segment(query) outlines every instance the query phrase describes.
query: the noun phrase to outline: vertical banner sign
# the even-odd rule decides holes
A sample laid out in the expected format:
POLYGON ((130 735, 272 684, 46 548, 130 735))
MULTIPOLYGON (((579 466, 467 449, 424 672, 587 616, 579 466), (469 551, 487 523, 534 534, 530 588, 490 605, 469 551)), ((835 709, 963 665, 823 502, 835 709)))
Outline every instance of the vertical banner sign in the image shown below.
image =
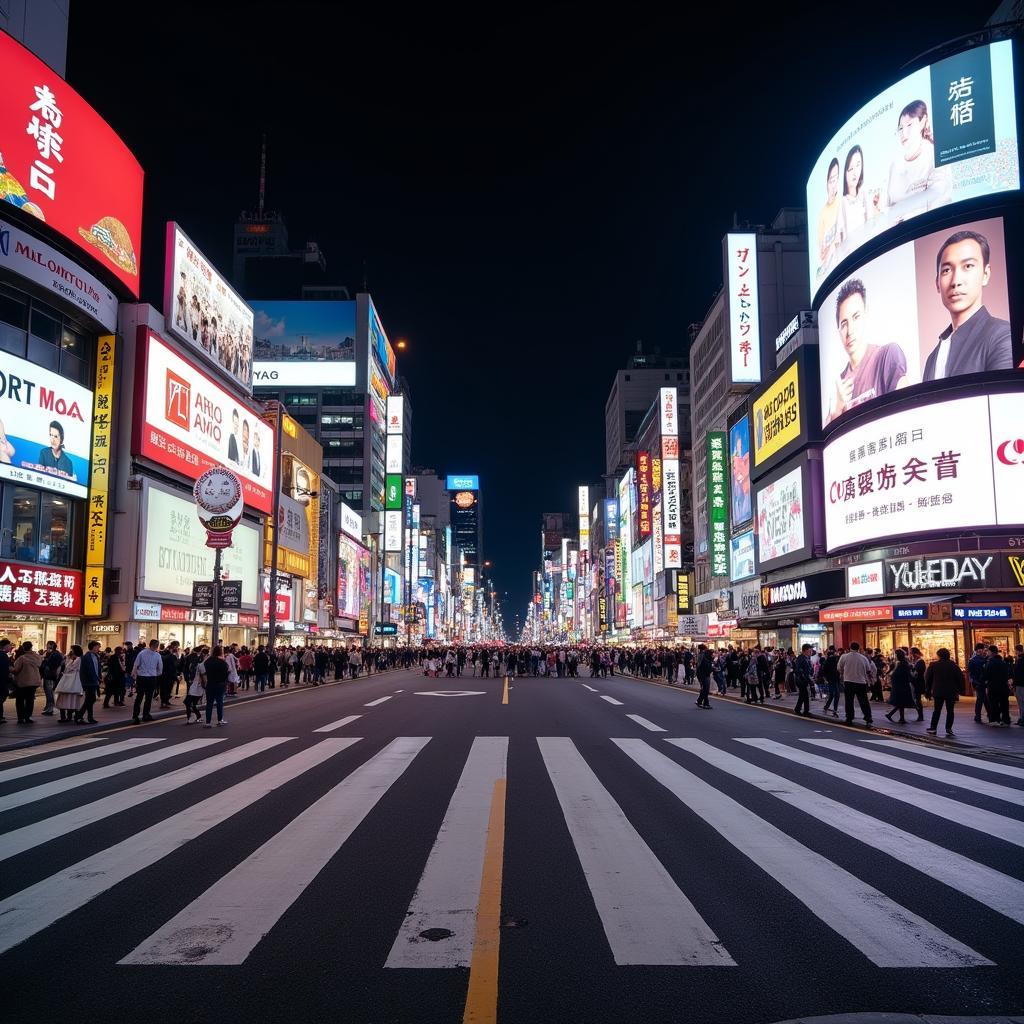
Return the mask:
POLYGON ((707 435, 707 514, 711 571, 712 576, 729 576, 729 540, 727 524, 728 508, 728 490, 726 478, 726 433, 722 431, 709 431, 707 435))
POLYGON ((659 493, 662 489, 662 459, 656 456, 651 459, 651 481, 652 489, 655 494, 659 493))
POLYGON ((663 487, 662 512, 664 523, 664 568, 681 568, 682 539, 680 470, 679 460, 675 458, 663 460, 663 487))
POLYGON ((662 387, 659 395, 660 415, 660 426, 662 436, 678 437, 678 428, 677 389, 673 387, 662 387))
POLYGON ((735 383, 759 383, 761 379, 761 366, 757 266, 757 237, 752 233, 726 235, 726 256, 729 291, 729 306, 731 381, 735 383))
POLYGON ((638 494, 638 532, 640 537, 649 537, 652 532, 651 509, 652 488, 651 457, 650 451, 637 451, 636 461, 638 494))
POLYGON ((679 615, 688 615, 693 613, 692 600, 693 576, 679 571, 676 575, 676 610, 679 615))
POLYGON ((656 576, 664 570, 664 535, 662 501, 660 498, 654 505, 652 511, 653 535, 653 571, 656 576))
POLYGON ((590 516, 589 487, 581 484, 578 488, 578 511, 579 533, 579 552, 589 552, 589 534, 590 516))
POLYGON ((93 410, 92 462, 90 483, 87 539, 87 550, 83 613, 87 617, 99 617, 103 616, 104 573, 109 497, 109 464, 111 447, 115 344, 115 335, 99 337, 98 343, 93 410))

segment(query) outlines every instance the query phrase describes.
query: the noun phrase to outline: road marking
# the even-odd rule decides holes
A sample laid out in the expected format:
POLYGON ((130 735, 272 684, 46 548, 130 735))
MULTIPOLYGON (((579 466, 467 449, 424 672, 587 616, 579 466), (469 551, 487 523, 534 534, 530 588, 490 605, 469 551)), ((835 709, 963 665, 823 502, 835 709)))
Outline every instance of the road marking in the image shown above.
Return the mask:
POLYGON ((615 960, 618 965, 736 966, 721 943, 623 813, 569 738, 541 737, 537 741, 615 960))
POLYGON ((911 761, 896 756, 837 740, 808 738, 801 741, 806 743, 843 753, 881 765, 974 793, 1024 807, 1024 790, 1018 790, 958 773, 911 761))
POLYGON ((208 777, 220 770, 288 740, 293 737, 265 737, 222 752, 175 771, 162 775, 133 787, 120 790, 108 796, 40 821, 6 833, 0 840, 0 860, 11 857, 100 820, 137 806, 144 802, 208 777))
POLYGON ((624 706, 624 702, 622 702, 610 696, 606 695, 602 695, 601 699, 613 705, 618 706, 624 706))
POLYGON ((364 707, 372 707, 377 706, 391 699, 392 699, 392 695, 387 695, 372 701, 365 704, 364 703, 364 707))
POLYGON ((508 705, 509 701, 509 681, 507 675, 504 680, 502 699, 502 705, 508 705))
POLYGON ((837 830, 939 881, 954 886, 957 890, 1017 922, 1024 924, 1024 882, 896 827, 718 749, 698 739, 669 739, 667 742, 744 781, 837 830))
POLYGON ((971 767, 980 770, 1024 780, 1024 768, 1018 768, 933 748, 919 743, 884 740, 870 740, 869 743, 879 746, 971 767))
POLYGON ((459 697, 477 695, 484 695, 486 691, 453 690, 454 691, 416 691, 413 695, 421 695, 443 697, 459 697))
POLYGON ((999 838, 1014 845, 1024 847, 1024 823, 983 809, 850 766, 767 739, 737 738, 737 741, 797 763, 825 772, 829 778, 873 791, 884 791, 886 798, 896 800, 959 825, 999 838))
POLYGON ((334 731, 343 727, 363 717, 362 715, 350 715, 341 719, 319 728, 315 729, 313 733, 325 733, 334 731))
POLYGON ((393 692, 396 694, 399 694, 405 692, 404 689, 400 689, 393 692))
MULTIPOLYGON (((113 773, 111 765, 95 769, 8 794, 0 797, 0 812, 5 811, 63 793, 75 788, 111 778, 113 773)), ((147 751, 139 756, 118 762, 116 766, 117 774, 158 763, 167 759, 196 751, 226 741, 219 738, 189 740, 179 744, 147 751)))
POLYGON ((500 938, 500 927, 505 821, 506 778, 499 778, 494 783, 487 832, 487 842, 480 884, 480 894, 476 917, 476 925, 463 1024, 495 1024, 497 1016, 500 938))
POLYGON ((599 691, 592 687, 587 684, 581 684, 584 688, 593 693, 598 693, 599 691))
POLYGON ((325 761, 351 744, 344 738, 327 738, 243 782, 209 797, 121 842, 0 901, 0 919, 4 920, 0 934, 0 954, 18 945, 79 908, 125 879, 145 869, 254 803, 267 794, 325 761))
POLYGON ((877 966, 887 968, 992 966, 992 962, 895 902, 817 852, 806 847, 651 746, 645 739, 612 739, 619 748, 731 844, 787 890, 816 916, 859 950, 877 966))
POLYGON ((627 717, 649 731, 662 733, 667 732, 667 730, 655 724, 647 719, 635 714, 627 714, 627 717))
MULTIPOLYGON (((394 740, 310 806, 242 862, 126 956, 119 964, 241 965, 333 857, 428 742, 430 737, 401 737, 394 740)), ((359 741, 353 738, 333 741, 348 746, 359 741)))
POLYGON ((474 740, 407 913, 385 964, 389 968, 446 968, 470 966, 474 947, 474 933, 477 911, 482 899, 480 886, 484 871, 495 783, 506 778, 508 737, 479 737, 474 740), (436 941, 425 940, 420 935, 431 929, 444 929, 450 935, 436 941))
POLYGON ((37 756, 59 750, 95 743, 108 737, 102 736, 84 736, 86 737, 70 738, 38 746, 10 750, 0 753, 0 764, 2 764, 37 756))
MULTIPOLYGON (((27 765, 21 765, 0 771, 0 784, 99 758, 122 753, 144 746, 165 742, 165 739, 128 739, 106 746, 64 755, 27 765)), ((41 754, 47 751, 35 751, 41 754)))

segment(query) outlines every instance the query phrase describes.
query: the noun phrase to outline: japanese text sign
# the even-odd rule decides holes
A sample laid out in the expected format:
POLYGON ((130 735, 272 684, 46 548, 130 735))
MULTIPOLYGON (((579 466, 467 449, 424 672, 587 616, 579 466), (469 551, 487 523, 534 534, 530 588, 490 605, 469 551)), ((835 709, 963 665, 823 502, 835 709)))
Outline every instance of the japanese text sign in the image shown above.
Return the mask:
POLYGON ((759 383, 761 378, 760 326, 758 292, 757 237, 752 233, 726 235, 726 263, 727 267, 731 381, 735 383, 759 383))
POLYGON ((708 542, 710 555, 711 576, 728 576, 730 571, 730 555, 728 521, 728 486, 726 462, 726 433, 722 431, 708 431, 707 436, 707 503, 708 542))

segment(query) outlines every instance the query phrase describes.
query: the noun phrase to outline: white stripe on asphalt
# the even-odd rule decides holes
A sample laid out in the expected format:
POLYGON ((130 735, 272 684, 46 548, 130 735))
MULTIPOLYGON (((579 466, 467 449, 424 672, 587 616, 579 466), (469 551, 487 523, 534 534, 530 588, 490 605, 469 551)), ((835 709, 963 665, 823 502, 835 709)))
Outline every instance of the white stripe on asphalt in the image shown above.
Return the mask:
POLYGON ((325 733, 334 731, 343 727, 363 717, 362 715, 350 715, 322 727, 315 729, 313 733, 325 733))
POLYGON ((805 846, 652 747, 644 740, 612 739, 619 748, 756 865, 771 876, 814 914, 878 966, 887 968, 992 966, 992 962, 938 929, 818 853, 805 846))
MULTIPOLYGON (((0 771, 0 785, 21 778, 116 754, 123 753, 139 747, 165 742, 165 739, 152 739, 138 738, 125 740, 100 748, 94 748, 26 765, 20 765, 0 771)), ((39 754, 46 753, 43 749, 39 754)))
POLYGON ((286 741, 292 737, 266 737, 242 745, 132 787, 120 790, 106 797, 7 833, 0 840, 0 860, 11 857, 125 810, 132 809, 144 802, 208 777, 224 768, 286 741))
POLYGON ((613 705, 618 706, 624 706, 624 702, 622 702, 610 696, 606 695, 602 695, 601 699, 613 705))
POLYGON ((907 753, 911 753, 973 768, 1018 779, 1024 779, 1024 768, 1018 768, 947 751, 935 749, 921 743, 886 740, 870 740, 871 744, 907 753))
MULTIPOLYGON (((126 956, 120 964, 241 965, 321 871, 428 742, 430 737, 399 737, 311 805, 263 845, 126 956)), ((353 738, 334 740, 347 746, 359 741, 353 738)))
POLYGON ((134 874, 145 869, 257 801, 272 791, 325 761, 350 745, 352 741, 341 738, 328 738, 243 782, 205 799, 125 840, 0 901, 0 918, 4 922, 0 934, 0 954, 23 942, 134 874))
POLYGON ((470 966, 472 956, 490 814, 495 782, 506 777, 508 737, 477 737, 473 743, 417 888, 385 965, 389 968, 445 968, 470 966), (430 929, 443 929, 450 934, 436 942, 423 940, 421 933, 430 929))
POLYGON ((736 966, 727 951, 636 830, 568 738, 542 737, 537 741, 616 963, 622 965, 736 966))
POLYGON ((392 699, 392 695, 387 695, 365 704, 364 703, 364 707, 373 707, 381 704, 391 699, 392 699))
POLYGON ((1024 807, 1024 790, 1019 790, 932 766, 910 761, 893 755, 841 741, 826 739, 804 739, 803 742, 852 756, 957 788, 968 790, 975 794, 1003 801, 1024 807))
POLYGON ((39 756, 43 752, 47 753, 85 745, 95 743, 109 738, 105 736, 86 736, 61 740, 47 743, 44 751, 39 747, 34 747, 10 750, 0 753, 0 764, 4 764, 39 756))
POLYGON ((636 714, 628 714, 625 716, 649 731, 662 733, 667 732, 667 730, 636 714))
POLYGON ((968 804, 902 783, 896 780, 843 764, 819 755, 786 746, 773 740, 749 738, 736 738, 739 742, 823 772, 828 778, 884 794, 886 798, 902 802, 920 810, 941 817, 946 821, 984 833, 1024 848, 1024 823, 968 804))
POLYGON ((598 690, 592 687, 587 684, 581 684, 584 688, 593 693, 599 692, 598 690))
MULTIPOLYGON (((196 751, 208 746, 223 742, 224 739, 195 739, 171 746, 148 751, 138 756, 117 762, 115 766, 105 766, 9 794, 0 797, 0 812, 41 800, 95 782, 122 776, 123 772, 156 764, 167 759, 196 751)), ((3 840, 0 840, 0 855, 4 848, 3 840)))
POLYGON ((718 768, 849 836, 900 861, 904 864, 954 888, 979 902, 1019 923, 1024 924, 1024 882, 905 831, 718 749, 698 739, 670 739, 666 741, 718 768))

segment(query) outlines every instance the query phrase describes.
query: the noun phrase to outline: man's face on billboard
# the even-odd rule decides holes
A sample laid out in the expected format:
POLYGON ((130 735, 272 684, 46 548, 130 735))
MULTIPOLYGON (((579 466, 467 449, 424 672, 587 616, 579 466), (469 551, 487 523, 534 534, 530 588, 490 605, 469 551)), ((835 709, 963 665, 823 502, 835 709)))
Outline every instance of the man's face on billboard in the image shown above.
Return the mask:
POLYGON ((941 254, 936 284, 943 306, 953 315, 964 312, 981 303, 983 289, 988 283, 990 276, 990 267, 985 265, 980 243, 973 239, 967 239, 947 246, 941 254))
POLYGON ((835 200, 838 194, 840 173, 838 165, 836 164, 831 167, 827 177, 827 189, 828 201, 831 202, 835 200))
POLYGON ((858 292, 853 292, 840 304, 837 315, 840 338, 845 350, 853 363, 858 361, 867 346, 867 326, 866 309, 862 295, 858 292))

